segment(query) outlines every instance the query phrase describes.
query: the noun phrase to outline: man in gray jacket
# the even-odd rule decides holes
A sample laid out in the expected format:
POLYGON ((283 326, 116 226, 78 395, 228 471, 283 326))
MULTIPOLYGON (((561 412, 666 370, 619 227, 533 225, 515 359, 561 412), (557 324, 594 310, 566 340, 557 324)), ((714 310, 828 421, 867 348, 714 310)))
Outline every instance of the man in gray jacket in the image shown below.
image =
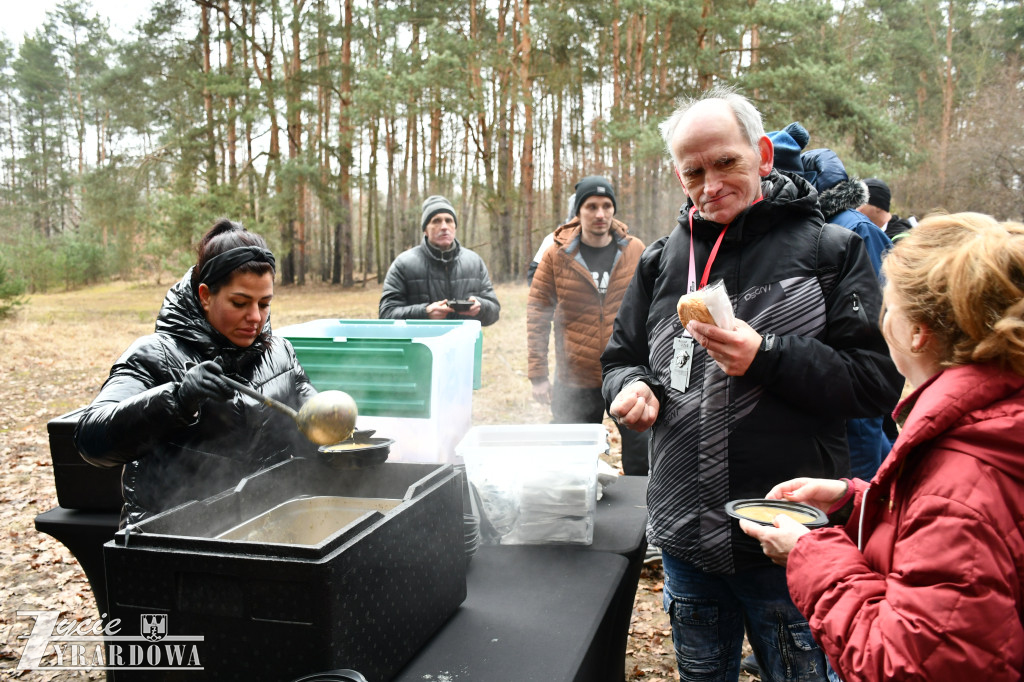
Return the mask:
POLYGON ((456 238, 457 220, 454 206, 444 196, 432 195, 423 202, 421 225, 424 235, 422 243, 400 254, 393 262, 386 275, 379 307, 379 319, 478 319, 483 327, 498 321, 500 309, 486 266, 479 255, 460 244, 456 238))

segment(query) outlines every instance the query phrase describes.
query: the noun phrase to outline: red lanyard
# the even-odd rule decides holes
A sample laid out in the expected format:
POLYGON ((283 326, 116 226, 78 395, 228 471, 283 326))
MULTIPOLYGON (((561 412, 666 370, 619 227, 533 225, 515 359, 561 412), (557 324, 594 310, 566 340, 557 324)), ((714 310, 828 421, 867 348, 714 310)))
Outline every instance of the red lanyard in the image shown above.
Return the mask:
MULTIPOLYGON (((693 242, 693 216, 697 211, 697 206, 691 206, 688 216, 690 231, 689 260, 688 282, 687 293, 691 293, 697 289, 697 285, 695 272, 695 260, 693 242)), ((712 249, 707 262, 705 266, 700 284, 700 288, 704 288, 707 284, 712 264, 717 255, 720 246, 723 240, 725 234, 731 224, 730 222, 723 227, 712 249)), ((752 202, 751 206, 761 201, 763 197, 760 196, 752 202)))
MULTIPOLYGON (((693 243, 693 216, 697 211, 697 206, 692 206, 689 212, 690 239, 689 252, 689 265, 687 293, 691 293, 697 289, 695 269, 695 259, 693 243)), ((712 264, 717 255, 719 249, 729 225, 727 223, 722 229, 712 249, 704 269, 700 284, 700 288, 704 288, 707 284, 712 264)))

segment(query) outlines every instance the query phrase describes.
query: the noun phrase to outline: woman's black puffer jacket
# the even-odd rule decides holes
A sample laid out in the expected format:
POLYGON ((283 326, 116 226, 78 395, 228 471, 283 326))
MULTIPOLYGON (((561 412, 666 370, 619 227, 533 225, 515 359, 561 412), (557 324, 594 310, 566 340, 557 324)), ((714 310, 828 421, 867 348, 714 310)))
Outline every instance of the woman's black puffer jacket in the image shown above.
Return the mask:
POLYGON ((294 455, 309 454, 316 450, 287 416, 238 393, 228 402, 207 401, 196 416, 185 414, 176 397, 178 383, 189 367, 213 359, 223 367, 226 375, 296 409, 316 393, 287 339, 271 335, 269 317, 263 332, 249 348, 239 348, 210 326, 193 292, 190 270, 167 294, 157 320, 155 333, 136 340, 116 362, 99 394, 82 415, 74 435, 79 452, 92 464, 107 467, 124 465, 122 526, 193 499, 202 499, 233 486, 241 478, 294 455))

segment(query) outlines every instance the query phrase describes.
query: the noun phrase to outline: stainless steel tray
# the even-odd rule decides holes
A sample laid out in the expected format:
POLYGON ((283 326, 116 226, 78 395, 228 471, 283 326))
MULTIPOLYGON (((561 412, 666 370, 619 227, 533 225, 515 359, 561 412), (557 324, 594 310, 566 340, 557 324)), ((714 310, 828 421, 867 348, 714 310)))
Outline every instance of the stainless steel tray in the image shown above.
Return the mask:
POLYGON ((301 545, 317 545, 330 536, 348 526, 368 513, 375 511, 385 513, 397 507, 402 501, 398 499, 324 496, 293 498, 216 536, 219 539, 253 542, 301 545))

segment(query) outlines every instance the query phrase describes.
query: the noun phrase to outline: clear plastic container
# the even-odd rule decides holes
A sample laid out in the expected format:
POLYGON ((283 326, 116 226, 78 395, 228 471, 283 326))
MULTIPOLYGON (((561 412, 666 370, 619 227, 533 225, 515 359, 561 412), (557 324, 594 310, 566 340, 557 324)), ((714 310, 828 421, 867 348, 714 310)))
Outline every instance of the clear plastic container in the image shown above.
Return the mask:
POLYGON ((607 450, 607 432, 602 424, 548 424, 528 425, 479 426, 471 429, 456 448, 456 457, 465 462, 468 478, 481 497, 481 541, 492 544, 590 544, 592 540, 597 488, 597 464, 599 455, 607 450))

